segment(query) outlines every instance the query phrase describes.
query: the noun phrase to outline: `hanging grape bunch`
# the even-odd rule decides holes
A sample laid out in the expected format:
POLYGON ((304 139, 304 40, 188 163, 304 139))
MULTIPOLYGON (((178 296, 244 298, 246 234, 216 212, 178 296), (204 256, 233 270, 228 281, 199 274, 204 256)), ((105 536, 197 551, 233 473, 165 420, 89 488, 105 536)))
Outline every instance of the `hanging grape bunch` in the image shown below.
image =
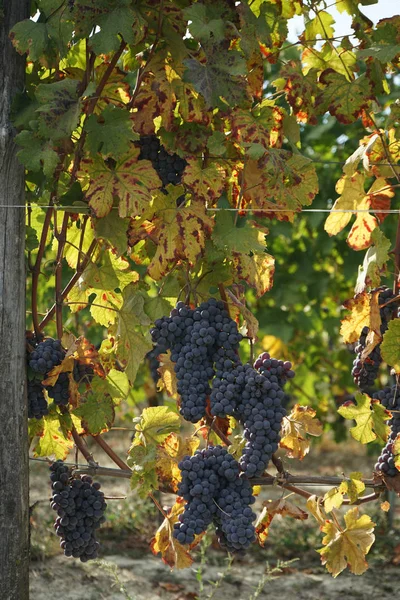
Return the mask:
POLYGON ((399 472, 395 465, 394 447, 393 446, 397 436, 400 432, 400 391, 398 385, 395 385, 391 387, 385 387, 384 389, 374 393, 373 398, 377 400, 388 410, 392 412, 393 416, 388 422, 391 431, 386 444, 377 460, 375 466, 375 470, 382 473, 387 476, 392 477, 398 475, 399 472))
POLYGON ((93 481, 91 477, 84 475, 79 478, 72 479, 67 466, 60 459, 50 466, 50 479, 52 483, 52 491, 51 508, 57 512, 57 517, 54 526, 56 533, 61 539, 60 545, 64 552, 65 556, 79 558, 83 563, 98 556, 99 543, 96 539, 96 531, 105 521, 104 513, 107 505, 104 499, 104 494, 100 490, 100 484, 93 481))
MULTIPOLYGON (((62 362, 66 353, 61 344, 60 340, 56 340, 48 338, 38 344, 30 354, 28 359, 28 363, 33 372, 45 379, 53 368, 62 362)), ((54 385, 50 386, 45 386, 49 398, 53 399, 56 405, 67 406, 70 397, 69 386, 69 377, 68 373, 60 373, 54 385)), ((38 389, 38 383, 34 389, 32 386, 28 387, 29 414, 34 414, 33 403, 37 407, 39 402, 38 389)), ((42 396, 44 401, 39 400, 42 408, 42 415, 35 418, 40 418, 44 415, 43 409, 47 411, 47 402, 42 396), (46 403, 46 407, 44 408, 44 402, 46 403)), ((36 410, 36 415, 40 415, 40 411, 36 410)))
POLYGON ((156 321, 151 333, 153 341, 159 353, 171 350, 171 358, 177 378, 177 389, 181 399, 180 412, 185 419, 195 423, 205 416, 208 397, 212 416, 220 417, 233 416, 243 425, 246 444, 240 462, 241 469, 249 477, 261 475, 267 467, 272 455, 278 448, 282 420, 286 413, 282 405, 285 398, 283 387, 294 375, 291 363, 272 359, 268 353, 261 354, 254 365, 242 364, 238 351, 242 335, 238 332, 237 325, 230 317, 222 302, 212 298, 193 309, 179 302, 168 317, 164 317, 156 321))

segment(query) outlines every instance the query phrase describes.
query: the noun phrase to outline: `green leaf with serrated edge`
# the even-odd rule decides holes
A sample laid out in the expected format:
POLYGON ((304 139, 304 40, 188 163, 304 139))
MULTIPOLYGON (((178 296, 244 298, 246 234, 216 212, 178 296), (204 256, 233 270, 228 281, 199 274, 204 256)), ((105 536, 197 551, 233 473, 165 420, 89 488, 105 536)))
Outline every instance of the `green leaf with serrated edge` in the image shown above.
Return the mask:
POLYGON ((372 95, 369 82, 363 73, 356 79, 350 81, 343 75, 329 68, 321 74, 320 81, 325 87, 316 98, 316 103, 319 107, 320 112, 328 111, 340 122, 344 124, 349 124, 354 122, 361 116, 362 110, 367 108, 372 95))
POLYGON ((29 442, 31 443, 33 439, 37 436, 39 436, 43 433, 44 427, 44 418, 38 419, 32 418, 34 419, 29 419, 28 424, 28 430, 29 442))
POLYGON ((81 426, 81 422, 79 418, 72 413, 67 412, 65 413, 59 413, 58 416, 61 430, 64 436, 68 437, 74 425, 78 433, 82 430, 81 426))
POLYGON ((121 293, 110 290, 112 291, 102 291, 99 295, 95 297, 93 302, 90 306, 90 314, 97 323, 106 327, 107 327, 116 323, 118 316, 118 312, 121 307, 123 302, 121 293))
POLYGON ((126 233, 129 225, 129 219, 122 219, 117 213, 117 211, 112 211, 103 218, 94 220, 94 229, 96 238, 102 239, 109 243, 117 252, 119 256, 126 253, 127 249, 127 237, 126 233))
POLYGON ((364 59, 370 57, 374 58, 378 60, 383 63, 391 62, 396 56, 400 54, 400 45, 382 44, 377 44, 371 46, 368 48, 357 51, 357 59, 364 59))
POLYGON ((218 40, 224 38, 226 23, 221 17, 224 7, 216 3, 213 5, 195 4, 183 10, 184 17, 189 21, 189 30, 193 37, 199 40, 207 41, 211 39, 218 40))
POLYGON ((96 21, 96 25, 101 29, 90 37, 90 46, 96 54, 107 53, 118 50, 121 43, 120 35, 126 43, 134 45, 138 44, 145 34, 147 23, 145 19, 135 7, 123 6, 116 6, 108 14, 100 16, 96 21))
POLYGON ((332 511, 334 508, 339 509, 343 502, 343 496, 337 487, 330 490, 325 494, 323 498, 324 504, 324 508, 327 513, 332 511))
POLYGON ((137 490, 139 497, 144 498, 153 490, 158 488, 158 480, 156 468, 157 450, 155 446, 151 445, 146 446, 139 444, 134 444, 130 447, 127 463, 132 469, 131 484, 131 488, 137 490))
POLYGON ((39 84, 34 92, 40 106, 35 110, 38 114, 38 133, 44 138, 49 138, 56 141, 69 137, 79 123, 81 111, 80 101, 77 88, 78 82, 72 79, 64 79, 55 83, 39 84))
POLYGON ((235 214, 229 211, 221 211, 217 213, 215 226, 212 235, 213 242, 216 247, 224 250, 227 256, 231 256, 232 251, 246 254, 252 252, 262 252, 266 249, 265 236, 268 230, 263 230, 255 226, 255 224, 246 220, 242 227, 236 227, 235 222, 235 214))
POLYGON ((365 485, 362 480, 363 474, 360 472, 351 472, 350 475, 349 480, 346 480, 341 483, 339 489, 342 494, 346 494, 349 498, 351 503, 355 503, 365 490, 365 485))
POLYGON ((34 457, 53 457, 57 460, 59 459, 64 460, 73 446, 73 442, 65 436, 60 429, 60 423, 58 415, 48 415, 43 418, 43 430, 34 449, 34 457))
POLYGON ((163 316, 168 314, 172 308, 172 303, 162 296, 158 295, 154 297, 149 297, 144 291, 140 291, 141 295, 143 295, 144 301, 144 311, 148 316, 152 323, 163 316))
POLYGON ((13 45, 18 53, 21 54, 27 53, 31 61, 36 61, 44 54, 48 46, 49 41, 47 27, 46 23, 41 23, 35 22, 30 19, 26 19, 15 24, 9 35, 13 45))
POLYGON ((98 394, 105 393, 111 397, 115 404, 127 398, 131 389, 126 373, 112 368, 108 373, 106 379, 95 378, 91 385, 93 391, 98 394))
POLYGON ((109 396, 105 394, 104 391, 97 394, 91 393, 84 402, 72 412, 75 416, 81 418, 83 428, 91 434, 98 434, 105 430, 109 430, 114 422, 115 414, 113 401, 109 396))
POLYGON ((149 160, 138 160, 140 150, 133 146, 118 162, 114 168, 109 168, 103 160, 97 159, 82 159, 82 176, 90 176, 90 183, 86 193, 86 197, 97 218, 105 217, 112 209, 114 197, 119 197, 119 214, 122 218, 129 216, 135 217, 144 213, 152 198, 152 192, 161 187, 161 181, 149 160))
POLYGON ((25 233, 25 247, 27 251, 32 251, 37 248, 38 248, 39 244, 39 241, 37 235, 36 230, 29 226, 26 226, 25 233))
POLYGON ((117 352, 119 360, 125 365, 126 372, 131 383, 135 380, 137 371, 145 356, 152 349, 152 345, 148 331, 151 321, 144 310, 144 299, 138 291, 134 284, 131 284, 123 290, 123 303, 120 309, 115 331, 117 343, 117 352), (145 327, 145 334, 140 328, 145 327))
POLYGON ((179 431, 180 427, 180 419, 179 415, 172 411, 166 406, 153 407, 145 408, 141 416, 134 420, 136 432, 133 445, 142 444, 146 445, 150 444, 160 444, 167 438, 170 433, 179 431))
POLYGON ((400 319, 395 319, 389 322, 388 330, 385 332, 381 346, 381 352, 382 358, 388 365, 394 369, 396 373, 400 373, 400 319))
POLYGON ((306 24, 305 31, 302 37, 307 41, 315 41, 319 35, 322 39, 329 38, 334 36, 334 30, 333 26, 335 22, 334 18, 327 12, 321 9, 316 17, 310 20, 306 24))
POLYGON ((136 282, 139 276, 137 272, 131 270, 128 260, 123 257, 118 257, 111 251, 107 249, 100 254, 100 265, 92 264, 90 268, 82 275, 86 284, 95 290, 116 290, 118 287, 121 291, 130 283, 136 282))
POLYGON ((338 409, 338 413, 343 417, 347 419, 354 419, 357 425, 349 429, 354 439, 364 444, 366 444, 378 438, 384 442, 386 442, 389 428, 385 423, 390 417, 382 405, 376 401, 371 401, 371 399, 367 394, 355 393, 356 405, 343 405, 338 409))
POLYGON ((367 279, 370 283, 371 287, 375 288, 379 286, 381 280, 380 273, 384 266, 389 261, 389 253, 391 246, 390 240, 386 238, 382 231, 378 227, 372 232, 371 237, 373 244, 367 251, 364 258, 363 264, 359 266, 357 282, 355 288, 355 294, 363 292, 367 284, 367 279))
POLYGON ((213 156, 221 156, 226 153, 227 148, 226 147, 226 137, 224 133, 219 131, 214 131, 207 141, 207 147, 213 156))
POLYGON ((132 131, 132 123, 130 117, 130 113, 123 109, 109 104, 100 115, 91 115, 85 122, 85 128, 88 133, 86 140, 86 147, 93 156, 98 152, 105 156, 111 156, 118 159, 125 154, 131 140, 138 139, 139 136, 132 131))
POLYGON ((59 156, 50 143, 38 137, 31 131, 23 130, 16 137, 16 144, 22 148, 17 153, 19 161, 24 165, 26 169, 36 172, 42 169, 45 175, 49 177, 53 174, 59 161, 59 156))

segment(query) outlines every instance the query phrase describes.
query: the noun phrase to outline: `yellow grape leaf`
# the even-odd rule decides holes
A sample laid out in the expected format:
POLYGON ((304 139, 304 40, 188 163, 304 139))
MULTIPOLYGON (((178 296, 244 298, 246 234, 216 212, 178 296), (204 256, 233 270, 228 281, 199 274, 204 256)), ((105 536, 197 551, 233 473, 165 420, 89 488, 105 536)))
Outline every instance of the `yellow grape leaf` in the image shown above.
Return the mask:
POLYGON ((395 464, 396 468, 400 471, 400 434, 398 434, 393 444, 393 452, 395 464))
POLYGON ((327 521, 327 516, 324 510, 324 504, 323 499, 314 495, 307 499, 306 504, 307 508, 321 526, 327 521))
POLYGON ((380 504, 381 511, 388 512, 390 509, 391 504, 387 501, 385 501, 380 504))
POLYGON ((339 487, 334 488, 326 493, 324 497, 324 507, 326 512, 331 512, 333 508, 340 508, 343 502, 343 496, 347 495, 352 503, 356 502, 365 490, 365 485, 362 480, 362 472, 351 472, 349 479, 343 480, 339 487))
POLYGON ((365 490, 365 485, 362 479, 362 472, 351 472, 349 478, 349 479, 343 481, 340 485, 339 489, 341 493, 347 495, 351 503, 355 503, 365 490))
POLYGON ((180 260, 186 260, 190 266, 194 266, 203 252, 206 240, 211 233, 214 223, 213 219, 208 216, 203 201, 192 200, 190 206, 185 205, 177 208, 176 202, 183 192, 182 186, 167 186, 168 194, 158 193, 152 207, 152 221, 138 220, 131 223, 129 234, 129 239, 132 246, 143 238, 150 238, 156 246, 155 254, 148 267, 148 273, 154 280, 159 280, 180 260))
POLYGON ((74 443, 67 437, 63 433, 60 428, 60 421, 58 415, 47 415, 42 419, 43 427, 37 443, 34 449, 34 457, 54 457, 57 461, 58 459, 65 460, 74 443))
POLYGON ((66 356, 60 364, 54 367, 48 373, 46 379, 43 380, 42 383, 44 386, 54 386, 57 381, 60 374, 66 372, 72 372, 74 367, 74 358, 71 356, 66 356))
POLYGON ((160 365, 157 370, 160 376, 160 380, 158 383, 158 390, 165 389, 169 397, 175 397, 177 394, 177 381, 176 374, 174 369, 175 363, 172 362, 170 358, 171 353, 168 350, 167 354, 160 354, 158 358, 160 365))
POLYGON ((255 289, 256 296, 261 297, 273 287, 273 278, 275 270, 275 261, 274 257, 266 253, 256 253, 251 256, 242 253, 232 252, 233 265, 237 274, 238 279, 242 279, 255 289))
POLYGON ((356 506, 347 512, 344 517, 346 527, 340 530, 336 523, 328 521, 321 527, 321 531, 326 534, 322 541, 325 547, 318 550, 321 555, 321 563, 326 566, 328 571, 336 578, 347 566, 353 574, 360 575, 366 571, 368 567, 365 557, 369 551, 375 539, 373 532, 375 524, 368 515, 359 516, 359 511, 356 506))
POLYGON ((278 356, 286 359, 289 355, 287 345, 279 338, 272 335, 264 335, 261 341, 261 346, 264 351, 269 352, 271 356, 278 356))
POLYGON ((318 436, 322 435, 323 427, 320 421, 315 418, 316 411, 310 407, 302 406, 296 404, 289 415, 283 419, 282 426, 282 435, 280 445, 288 451, 287 456, 291 458, 303 459, 309 451, 310 445, 310 441, 306 435, 318 436))
POLYGON ((324 504, 324 508, 327 513, 331 512, 334 508, 339 509, 343 502, 343 495, 340 491, 336 486, 324 494, 323 500, 324 504))
POLYGON ((382 359, 395 370, 396 373, 400 373, 400 346, 399 342, 400 338, 400 319, 395 319, 389 322, 388 330, 385 332, 381 346, 381 351, 382 359))
POLYGON ((157 456, 156 469, 159 482, 165 482, 175 493, 178 488, 178 484, 181 479, 180 469, 178 467, 178 463, 187 455, 192 456, 199 446, 200 440, 197 436, 193 437, 183 438, 179 436, 175 433, 171 433, 157 449, 157 456))
POLYGON ((183 512, 185 507, 185 503, 182 499, 178 498, 173 507, 171 508, 163 522, 157 531, 150 544, 151 549, 154 555, 161 553, 163 562, 172 568, 174 567, 178 569, 187 568, 191 566, 193 561, 188 551, 197 545, 201 539, 199 535, 190 546, 185 546, 179 543, 173 536, 173 525, 177 522, 179 514, 183 512))
POLYGON ((82 169, 79 178, 89 177, 90 183, 85 195, 96 217, 100 218, 106 216, 111 210, 115 196, 119 197, 119 217, 136 217, 142 215, 151 201, 154 190, 161 188, 162 184, 150 161, 146 160, 138 160, 140 149, 133 146, 113 167, 99 157, 83 159, 81 163, 82 169))
POLYGON ((297 506, 283 498, 273 501, 269 500, 263 503, 263 508, 255 524, 257 537, 260 545, 264 547, 269 531, 269 527, 275 515, 281 515, 282 517, 289 516, 295 519, 302 520, 308 519, 308 514, 297 506))
POLYGON ((385 178, 377 178, 366 194, 364 187, 365 175, 357 172, 352 175, 345 175, 337 182, 336 190, 340 197, 336 200, 331 212, 325 223, 325 229, 330 236, 336 235, 343 230, 350 221, 353 214, 356 214, 356 219, 349 233, 347 240, 349 246, 356 250, 362 250, 368 248, 372 242, 371 234, 378 224, 377 219, 369 213, 369 209, 373 209, 377 216, 382 220, 379 209, 390 209, 390 201, 395 192, 385 178), (358 213, 351 211, 364 211, 358 213))
POLYGON ((367 394, 356 393, 355 397, 357 405, 351 402, 343 404, 338 410, 339 415, 347 419, 355 419, 356 425, 349 429, 354 439, 364 444, 366 444, 378 438, 386 442, 389 428, 385 423, 392 415, 376 400, 372 400, 367 394))
POLYGON ((246 146, 252 144, 258 144, 266 148, 275 147, 281 147, 283 139, 283 121, 284 115, 282 109, 266 99, 251 110, 244 110, 236 107, 232 112, 230 117, 232 137, 242 146, 246 146))
POLYGON ((204 166, 202 159, 194 158, 188 158, 186 167, 182 176, 182 182, 189 188, 196 200, 200 200, 211 206, 214 201, 220 197, 224 188, 226 180, 226 173, 223 167, 215 163, 213 163, 208 166, 204 166))
POLYGON ((159 406, 155 407, 149 407, 144 409, 141 416, 134 419, 136 433, 133 445, 135 445, 135 440, 138 443, 143 443, 145 446, 149 444, 160 444, 169 436, 171 432, 178 431, 180 427, 180 419, 179 415, 172 411, 166 406, 159 406))
POLYGON ((368 249, 363 260, 363 264, 359 266, 359 270, 355 290, 356 294, 363 292, 368 283, 372 287, 379 287, 381 280, 381 275, 387 271, 386 263, 389 261, 389 253, 391 246, 391 242, 378 227, 371 233, 371 239, 373 243, 368 249))
POLYGON ((379 306, 379 292, 375 292, 370 294, 363 292, 348 300, 343 304, 344 308, 351 311, 350 314, 344 317, 341 322, 340 334, 342 335, 345 343, 353 343, 357 341, 364 327, 367 327, 378 335, 380 335, 381 320, 379 306))

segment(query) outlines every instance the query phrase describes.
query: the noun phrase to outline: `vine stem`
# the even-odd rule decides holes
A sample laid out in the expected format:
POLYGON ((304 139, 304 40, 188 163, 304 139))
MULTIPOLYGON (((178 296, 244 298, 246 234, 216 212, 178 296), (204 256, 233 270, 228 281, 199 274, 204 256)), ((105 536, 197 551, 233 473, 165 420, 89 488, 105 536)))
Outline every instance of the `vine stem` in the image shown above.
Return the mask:
MULTIPOLYGON (((61 302, 65 299, 71 290, 78 281, 86 267, 90 261, 95 249, 97 245, 97 240, 93 240, 89 248, 81 262, 75 273, 70 280, 61 293, 60 296, 61 302)), ((47 324, 52 318, 56 310, 56 302, 51 308, 46 314, 46 315, 38 325, 38 331, 40 332, 47 324)), ((33 293, 32 296, 33 299, 33 293)))
POLYGON ((226 291, 224 286, 221 282, 218 286, 219 291, 222 301, 223 301, 225 310, 229 313, 227 314, 230 315, 229 311, 229 307, 228 302, 226 291))
POLYGON ((53 208, 49 208, 46 213, 41 235, 38 251, 35 263, 32 270, 32 285, 31 294, 32 316, 33 325, 36 337, 39 337, 41 329, 38 318, 38 306, 37 302, 38 282, 40 273, 41 263, 44 255, 47 236, 53 212, 53 208))
POLYGON ((62 294, 62 263, 66 239, 66 234, 69 217, 68 213, 64 213, 60 234, 58 233, 56 219, 57 211, 54 212, 55 222, 55 235, 58 241, 58 245, 56 261, 55 278, 55 296, 57 337, 61 339, 63 332, 62 311, 63 301, 61 294, 62 294))
POLYGON ((120 469, 129 472, 129 477, 131 473, 130 467, 114 452, 114 451, 107 443, 102 437, 101 435, 91 435, 92 438, 103 450, 120 469))
POLYGON ((74 425, 73 424, 71 432, 76 446, 80 451, 86 460, 90 463, 94 463, 93 455, 91 454, 84 441, 79 435, 74 425))

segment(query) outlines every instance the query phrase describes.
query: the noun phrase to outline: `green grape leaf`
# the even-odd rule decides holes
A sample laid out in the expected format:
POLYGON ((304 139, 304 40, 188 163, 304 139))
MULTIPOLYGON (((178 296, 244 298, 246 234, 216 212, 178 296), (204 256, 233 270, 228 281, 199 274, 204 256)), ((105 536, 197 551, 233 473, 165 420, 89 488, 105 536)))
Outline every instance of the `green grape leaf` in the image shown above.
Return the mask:
POLYGON ((85 128, 88 132, 87 137, 86 146, 92 156, 99 152, 104 156, 111 156, 118 159, 126 153, 126 149, 129 145, 130 141, 138 139, 138 135, 132 132, 132 123, 130 117, 130 113, 124 109, 109 104, 100 115, 91 115, 85 122, 85 128))
POLYGON ((221 210, 217 214, 212 235, 212 239, 215 246, 224 251, 227 257, 230 257, 232 252, 246 253, 255 252, 264 252, 266 245, 265 237, 269 230, 257 226, 255 222, 245 221, 243 225, 238 228, 235 224, 235 212, 221 210))
POLYGON ((135 444, 134 442, 129 451, 129 455, 127 459, 127 464, 132 468, 131 484, 131 488, 137 490, 139 497, 144 499, 153 490, 158 488, 158 478, 156 469, 157 455, 156 447, 152 445, 135 444))
POLYGON ((22 55, 26 53, 31 61, 36 61, 43 56, 48 47, 49 41, 47 27, 46 23, 33 21, 30 19, 26 19, 15 24, 9 35, 13 45, 18 53, 22 55))
POLYGON ((399 342, 400 338, 400 319, 395 319, 389 322, 388 330, 385 332, 381 346, 381 354, 384 361, 394 369, 397 374, 400 373, 400 346, 399 342))
POLYGON ((310 41, 315 42, 318 36, 324 39, 334 37, 334 30, 333 26, 335 22, 334 18, 327 11, 322 10, 318 12, 316 17, 310 20, 306 24, 305 31, 302 37, 306 41, 310 41))
POLYGON ((226 6, 220 6, 216 3, 213 5, 195 4, 184 9, 183 13, 185 17, 189 22, 189 30, 193 37, 202 41, 209 41, 210 39, 219 40, 224 38, 226 23, 221 17, 221 14, 226 6))
POLYGON ((24 130, 19 133, 16 137, 16 142, 21 148, 17 153, 18 158, 25 167, 28 170, 36 172, 42 169, 45 175, 49 177, 54 173, 56 167, 59 162, 59 156, 52 146, 51 142, 46 142, 42 139, 36 136, 32 131, 24 130))
POLYGON ((83 428, 88 432, 95 435, 110 429, 114 421, 115 415, 114 404, 109 395, 105 393, 104 388, 97 393, 91 393, 81 405, 73 411, 73 414, 81 419, 83 428))
POLYGON ((123 156, 114 167, 109 168, 104 161, 98 158, 94 159, 83 159, 81 176, 89 175, 90 180, 89 187, 86 192, 87 199, 97 218, 106 216, 111 210, 115 196, 119 197, 119 215, 123 218, 129 216, 140 216, 147 208, 152 198, 152 192, 163 185, 149 160, 138 160, 140 149, 132 147, 130 151, 123 156))
POLYGON ((355 397, 357 405, 345 403, 338 409, 338 413, 346 419, 355 419, 356 425, 349 429, 354 439, 364 444, 366 444, 378 438, 386 443, 388 432, 388 427, 385 423, 391 416, 378 401, 371 400, 369 396, 365 394, 357 393, 355 397))
POLYGON ((393 44, 376 44, 364 49, 357 51, 357 59, 363 59, 371 57, 376 59, 383 63, 387 63, 393 61, 400 53, 400 44, 391 45, 393 44))
POLYGON ((35 91, 35 96, 39 103, 39 107, 36 110, 39 116, 38 121, 38 132, 44 139, 49 138, 56 141, 69 137, 79 123, 81 112, 80 100, 78 93, 78 81, 71 79, 65 79, 53 83, 39 84, 35 91))
POLYGON ((129 219, 123 219, 118 215, 116 211, 111 211, 109 214, 100 219, 96 219, 94 222, 94 229, 96 238, 103 239, 113 247, 117 251, 117 255, 119 256, 127 252, 127 232, 129 223, 129 219))
POLYGON ((125 400, 129 395, 131 388, 128 378, 125 372, 115 369, 111 369, 108 373, 106 379, 96 378, 94 379, 91 385, 94 392, 98 394, 105 393, 110 396, 115 404, 119 403, 121 400, 125 400))
POLYGON ((146 445, 156 445, 160 444, 173 432, 178 432, 180 428, 180 418, 178 414, 172 411, 166 406, 158 406, 156 407, 150 407, 143 410, 141 417, 134 419, 135 427, 136 431, 133 446, 140 444, 146 445))
POLYGON ((147 23, 145 19, 136 8, 127 6, 113 7, 109 14, 101 15, 96 21, 96 25, 101 29, 90 37, 90 46, 96 54, 109 53, 118 50, 121 43, 120 35, 127 44, 137 45, 143 38, 147 29, 147 23))
POLYGON ((320 83, 325 86, 316 99, 316 104, 319 108, 321 114, 327 111, 339 121, 344 124, 349 124, 355 122, 361 115, 363 110, 368 108, 371 99, 373 98, 368 80, 364 74, 360 75, 356 79, 349 81, 346 76, 339 73, 328 67, 320 76, 320 83))

